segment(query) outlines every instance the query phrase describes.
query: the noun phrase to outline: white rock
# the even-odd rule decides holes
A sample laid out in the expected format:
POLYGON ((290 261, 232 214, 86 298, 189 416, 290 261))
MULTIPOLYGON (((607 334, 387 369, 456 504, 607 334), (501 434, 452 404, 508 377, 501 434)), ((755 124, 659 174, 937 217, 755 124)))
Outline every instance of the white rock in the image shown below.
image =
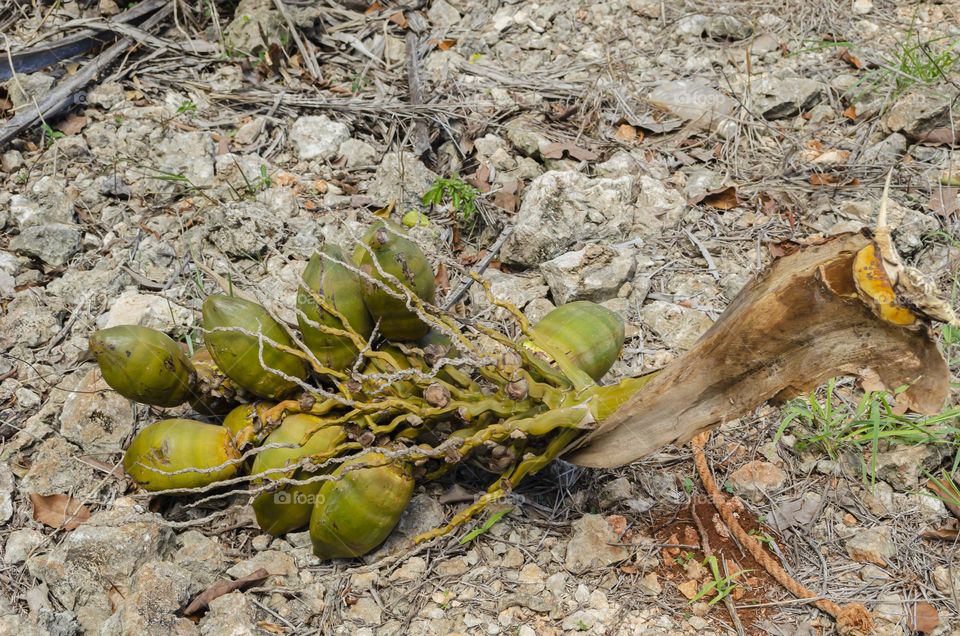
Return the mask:
POLYGON ((0 525, 4 524, 11 519, 13 512, 13 495, 15 484, 14 476, 12 472, 6 464, 0 464, 0 525))
POLYGON ((46 538, 42 533, 31 528, 23 528, 10 533, 4 548, 4 562, 8 564, 18 564, 24 562, 36 548, 43 544, 46 538))
POLYGON ((242 592, 237 591, 225 595, 213 600, 209 606, 209 611, 200 623, 200 633, 204 636, 253 636, 258 633, 256 626, 256 612, 254 606, 242 592))
POLYGON ((566 253, 542 264, 541 271, 550 289, 555 302, 562 305, 575 300, 584 300, 602 301, 615 297, 621 286, 632 277, 636 266, 636 260, 633 248, 617 248, 600 244, 590 244, 580 250, 566 253))
MULTIPOLYGON (((543 298, 547 295, 548 289, 543 277, 539 275, 519 275, 502 272, 498 270, 489 270, 483 275, 490 284, 490 291, 496 299, 511 303, 521 310, 534 300, 543 298)), ((474 305, 478 307, 483 307, 489 305, 482 286, 474 285, 471 289, 471 298, 474 305)), ((506 319, 509 314, 506 309, 498 308, 494 311, 494 316, 498 319, 506 319)))
POLYGON ((641 322, 657 335, 668 348, 682 350, 689 349, 703 333, 707 331, 713 323, 707 315, 698 310, 681 306, 676 304, 658 300, 651 302, 643 307, 640 312, 641 322))
POLYGON ((457 10, 444 0, 434 0, 431 4, 427 12, 427 16, 433 26, 438 27, 451 27, 457 25, 461 19, 461 15, 457 10))
POLYGON ((373 165, 377 157, 377 151, 373 146, 361 140, 353 139, 346 139, 339 147, 338 154, 345 158, 347 167, 359 167, 373 165))
POLYGON ((853 0, 853 12, 859 15, 864 15, 870 13, 873 9, 873 0, 853 0))
POLYGON ((616 544, 619 538, 604 518, 598 515, 588 514, 575 521, 572 525, 573 535, 567 546, 565 561, 565 567, 571 572, 578 574, 594 568, 600 568, 621 561, 629 556, 628 548, 616 544))
POLYGON ((621 238, 629 231, 634 219, 633 195, 634 179, 627 176, 614 179, 588 177, 578 172, 568 171, 550 171, 534 179, 526 191, 518 213, 514 232, 505 244, 502 254, 504 262, 530 267, 565 252, 576 242, 587 239, 591 240, 621 238))
POLYGON ((737 494, 748 498, 759 504, 767 499, 765 495, 773 494, 783 487, 787 477, 783 470, 770 462, 760 461, 751 461, 736 470, 728 477, 727 482, 737 494))
POLYGON ((864 529, 859 531, 846 542, 846 549, 851 559, 864 563, 873 563, 880 566, 886 566, 892 558, 896 555, 897 549, 891 537, 891 529, 887 526, 879 526, 874 528, 864 529))
POLYGON ((193 186, 202 186, 209 185, 213 182, 215 174, 215 167, 216 145, 210 132, 193 132, 177 133, 163 139, 156 146, 158 168, 164 172, 186 177, 193 186))
POLYGON ((317 116, 304 116, 297 119, 290 130, 290 137, 296 147, 299 158, 303 160, 324 159, 331 158, 339 152, 340 145, 350 139, 349 129, 347 125, 332 120, 324 114, 317 116))
POLYGON ((191 322, 192 314, 189 310, 169 300, 157 295, 140 293, 132 287, 125 290, 114 302, 107 314, 100 317, 97 322, 99 328, 106 328, 120 325, 139 325, 170 333, 181 331, 191 322))
POLYGON ((60 432, 66 438, 92 453, 115 453, 122 450, 122 443, 132 431, 135 418, 130 401, 111 390, 103 380, 98 368, 91 368, 84 376, 74 390, 67 395, 60 417, 60 432))

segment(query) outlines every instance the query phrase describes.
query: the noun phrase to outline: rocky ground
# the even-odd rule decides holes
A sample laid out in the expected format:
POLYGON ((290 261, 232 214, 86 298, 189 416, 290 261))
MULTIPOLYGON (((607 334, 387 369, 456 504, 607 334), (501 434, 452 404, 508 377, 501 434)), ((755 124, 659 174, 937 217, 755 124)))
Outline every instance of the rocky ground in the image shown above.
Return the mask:
MULTIPOLYGON (((737 584, 730 597, 745 634, 833 634, 833 621, 781 589, 726 534, 700 492, 688 448, 670 448, 622 470, 589 471, 558 462, 514 494, 510 512, 484 534, 462 545, 463 533, 411 549, 403 539, 441 523, 485 485, 470 469, 421 489, 393 539, 364 561, 331 563, 314 559, 306 532, 274 540, 258 531, 248 508, 230 500, 204 510, 134 493, 117 463, 133 432, 160 415, 109 392, 83 352, 93 329, 137 322, 187 340, 196 338, 200 300, 227 277, 288 316, 304 261, 324 239, 349 244, 388 199, 433 219, 419 235, 439 268, 441 292, 450 293, 508 225, 514 231, 486 273, 494 292, 536 319, 555 305, 583 298, 604 302, 627 320, 629 342, 610 378, 656 369, 690 346, 769 258, 767 243, 871 226, 884 176, 893 168, 892 217, 900 253, 955 295, 960 261, 959 176, 960 10, 955 3, 870 1, 732 2, 438 0, 421 4, 286 1, 284 16, 271 0, 178 4, 174 19, 77 97, 71 114, 2 148, 0 213, 0 634, 621 634, 736 633, 728 606, 693 597, 713 577, 704 564, 694 515, 716 530, 709 539, 737 584), (440 177, 459 175, 482 192, 471 220, 449 206, 423 207, 419 198, 440 177), (199 618, 182 616, 185 604, 219 580, 240 578, 262 567, 269 573, 251 588, 219 596, 199 618), (80 525, 52 528, 47 514, 68 497, 83 504, 80 525), (407 74, 414 45, 423 103, 411 99, 407 74)), ((775 439, 784 412, 769 406, 720 428, 707 448, 718 481, 743 501, 742 517, 804 585, 837 602, 862 601, 876 614, 878 634, 960 634, 960 565, 953 542, 919 536, 948 524, 949 511, 924 486, 928 475, 955 460, 956 434, 937 443, 879 447, 876 457, 838 442, 831 453, 795 421, 775 439)), ((120 10, 112 0, 33 5, 22 0, 0 10, 0 20, 13 50, 120 10)), ((0 90, 0 117, 10 116, 77 70, 67 63, 8 81, 0 90)), ((475 290, 457 311, 513 329, 475 290)), ((841 381, 835 395, 841 405, 858 402, 859 389, 841 381)), ((944 351, 955 359, 957 334, 945 333, 944 351)))

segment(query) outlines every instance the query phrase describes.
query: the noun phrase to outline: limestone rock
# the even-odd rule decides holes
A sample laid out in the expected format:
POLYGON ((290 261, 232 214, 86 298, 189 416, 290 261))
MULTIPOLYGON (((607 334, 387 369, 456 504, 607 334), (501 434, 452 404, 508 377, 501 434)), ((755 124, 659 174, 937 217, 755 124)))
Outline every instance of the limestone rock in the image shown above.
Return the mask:
POLYGON ((7 564, 19 564, 24 562, 36 548, 43 544, 46 539, 44 534, 31 528, 23 528, 11 532, 7 539, 4 549, 3 561, 7 564))
POLYGON ((132 574, 143 564, 163 557, 171 545, 172 532, 156 514, 137 512, 130 504, 94 514, 89 520, 72 531, 49 554, 35 555, 26 560, 31 575, 48 585, 52 594, 68 609, 74 611, 81 626, 87 632, 98 633, 103 622, 113 613, 110 593, 112 588, 122 589, 126 587, 132 574))
POLYGON ((256 614, 254 606, 242 592, 237 591, 225 595, 213 600, 209 606, 209 611, 200 623, 200 635, 205 636, 254 636, 259 632, 256 628, 256 614))
POLYGON ((111 305, 109 311, 98 319, 98 327, 102 329, 122 325, 138 325, 158 330, 170 334, 174 334, 188 328, 192 318, 192 313, 182 306, 159 295, 139 293, 135 288, 127 288, 111 305))
POLYGON ((350 139, 349 129, 347 125, 341 122, 334 121, 325 115, 317 116, 304 116, 297 119, 292 126, 290 132, 291 139, 296 147, 298 156, 303 160, 307 161, 317 159, 325 160, 337 155, 342 144, 350 139))
POLYGON ((897 550, 892 540, 891 529, 887 526, 877 526, 877 527, 861 530, 847 541, 846 548, 851 559, 864 563, 873 563, 880 566, 886 566, 896 554, 897 550))
POLYGON ((565 561, 565 567, 574 574, 579 574, 591 569, 604 567, 625 559, 629 557, 629 551, 625 546, 615 545, 620 539, 604 518, 598 515, 586 514, 572 524, 573 535, 567 546, 565 561))
POLYGON ((735 493, 758 503, 766 501, 766 495, 771 495, 783 487, 787 476, 782 469, 769 462, 761 461, 751 461, 739 468, 729 475, 727 482, 733 489, 735 493))
POLYGON ((409 153, 390 152, 385 155, 368 185, 367 194, 377 202, 384 204, 395 199, 400 209, 417 208, 420 204, 420 199, 439 176, 430 170, 418 159, 409 153))
POLYGON ((615 179, 591 178, 578 172, 568 171, 550 171, 534 179, 527 190, 517 216, 514 232, 503 247, 502 256, 505 262, 529 267, 550 259, 564 252, 578 241, 617 238, 622 238, 632 225, 634 216, 633 197, 634 182, 632 177, 623 177, 615 179))
POLYGON ((794 116, 809 109, 821 99, 823 87, 821 83, 810 79, 798 77, 782 78, 766 77, 755 80, 751 84, 751 94, 756 111, 764 118, 770 120, 780 119, 794 116))
POLYGON ((689 349, 712 324, 712 320, 701 311, 672 303, 657 300, 651 302, 643 307, 640 312, 641 322, 658 336, 668 348, 680 350, 689 349))
POLYGON ((90 453, 115 453, 122 451, 122 442, 132 432, 135 419, 133 409, 129 400, 112 391, 103 379, 98 368, 91 368, 84 376, 74 390, 67 395, 60 418, 60 432, 67 439, 77 444, 90 453))
POLYGON ((47 224, 27 227, 18 235, 11 240, 9 246, 14 252, 39 259, 50 266, 59 267, 66 265, 69 261, 80 249, 81 237, 80 231, 74 226, 61 223, 47 224))
POLYGON ((59 436, 53 436, 43 441, 36 452, 29 470, 22 480, 21 486, 26 492, 47 495, 70 493, 88 494, 88 490, 99 480, 95 471, 91 466, 78 460, 79 450, 59 436))
POLYGON ((585 248, 564 254, 542 264, 541 271, 551 291, 554 301, 561 305, 577 300, 603 301, 615 297, 623 284, 633 276, 637 264, 633 248, 616 248, 599 244, 588 244, 585 248))
POLYGON ((950 125, 950 110, 951 100, 948 96, 930 94, 929 90, 917 89, 908 92, 899 98, 884 116, 883 123, 889 131, 902 133, 908 137, 916 138, 935 128, 950 125))

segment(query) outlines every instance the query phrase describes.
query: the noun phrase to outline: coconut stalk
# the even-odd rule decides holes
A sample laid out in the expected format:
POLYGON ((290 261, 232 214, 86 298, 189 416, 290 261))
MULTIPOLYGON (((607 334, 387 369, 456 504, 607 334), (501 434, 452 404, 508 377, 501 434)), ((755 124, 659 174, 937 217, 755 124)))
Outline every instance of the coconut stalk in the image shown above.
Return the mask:
POLYGON ((917 271, 903 266, 893 247, 886 222, 886 191, 876 232, 847 233, 788 249, 742 290, 713 326, 687 351, 658 372, 654 378, 593 429, 573 442, 565 459, 585 467, 608 468, 626 465, 667 445, 686 443, 699 433, 748 413, 768 400, 780 401, 806 393, 830 378, 843 375, 858 376, 866 389, 891 391, 908 387, 896 396, 897 408, 923 414, 940 412, 949 393, 949 370, 932 337, 932 324, 936 321, 958 324, 955 315, 917 271))

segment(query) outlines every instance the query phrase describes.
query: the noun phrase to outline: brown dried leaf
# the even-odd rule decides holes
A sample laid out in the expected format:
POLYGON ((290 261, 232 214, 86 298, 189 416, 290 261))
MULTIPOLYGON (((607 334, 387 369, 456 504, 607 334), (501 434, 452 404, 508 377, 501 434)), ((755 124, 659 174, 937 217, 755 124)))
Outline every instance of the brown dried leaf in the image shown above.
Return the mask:
POLYGON ((446 265, 444 262, 440 262, 436 270, 434 278, 436 288, 440 291, 444 293, 449 289, 449 278, 446 265))
POLYGON ((632 126, 628 124, 621 124, 617 129, 614 135, 615 138, 620 141, 626 143, 636 143, 638 136, 638 131, 632 126))
POLYGON ((702 202, 707 206, 722 210, 729 210, 738 207, 740 203, 735 186, 728 186, 728 187, 710 192, 703 197, 702 202))
POLYGON ((956 214, 960 208, 960 188, 939 186, 934 191, 928 205, 930 209, 941 217, 948 218, 956 214))
POLYGON ((548 159, 561 159, 565 151, 571 157, 579 160, 586 161, 597 160, 598 154, 570 143, 558 142, 545 144, 540 147, 540 152, 543 158, 548 159))
POLYGON ((89 121, 87 117, 75 113, 71 113, 64 118, 57 126, 58 130, 68 136, 74 135, 82 131, 89 121))
POLYGON ((223 579, 216 582, 196 597, 191 602, 183 612, 185 616, 196 614, 206 609, 212 601, 226 594, 258 585, 269 577, 268 571, 262 567, 248 575, 235 580, 223 579))
POLYGON ((855 105, 851 105, 842 111, 842 115, 854 122, 857 118, 857 111, 855 105))
POLYGON ((916 141, 929 145, 937 146, 940 145, 951 145, 960 144, 960 131, 955 131, 949 128, 942 127, 933 129, 921 135, 916 141))
POLYGON ((33 508, 33 519, 53 528, 63 528, 68 531, 74 529, 89 519, 91 514, 89 508, 67 495, 57 494, 46 496, 31 493, 30 498, 33 508))
POLYGON ((911 632, 917 632, 925 634, 930 634, 940 625, 940 621, 937 609, 931 603, 924 601, 920 601, 914 606, 908 618, 908 626, 911 632))
POLYGON ((401 28, 407 28, 408 22, 403 12, 401 10, 390 15, 387 19, 401 28))
POLYGON ((858 57, 851 53, 847 48, 842 47, 837 50, 839 59, 849 64, 856 69, 863 69, 865 65, 858 57))

